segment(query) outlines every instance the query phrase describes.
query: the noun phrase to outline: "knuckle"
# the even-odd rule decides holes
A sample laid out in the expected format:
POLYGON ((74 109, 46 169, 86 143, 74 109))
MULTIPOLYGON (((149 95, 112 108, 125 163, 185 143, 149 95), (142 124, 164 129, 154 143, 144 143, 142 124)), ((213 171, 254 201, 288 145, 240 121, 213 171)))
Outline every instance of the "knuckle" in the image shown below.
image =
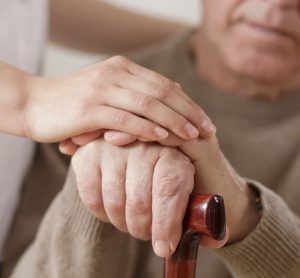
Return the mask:
POLYGON ((179 151, 173 148, 167 147, 163 147, 161 151, 162 155, 165 157, 170 160, 174 159, 178 160, 177 159, 181 157, 182 153, 179 151))
POLYGON ((143 109, 147 109, 152 108, 155 103, 155 98, 149 95, 143 95, 139 97, 137 101, 140 108, 143 109))
POLYGON ((103 192, 104 204, 105 208, 111 211, 118 212, 124 211, 124 201, 122 189, 124 181, 123 177, 118 179, 119 178, 113 180, 107 181, 102 184, 103 188, 103 192))
POLYGON ((182 91, 182 89, 183 89, 181 84, 177 82, 174 83, 177 88, 182 91))
MULTIPOLYGON (((151 164, 153 161, 154 157, 158 156, 162 147, 161 147, 154 143, 148 142, 150 143, 142 143, 138 144, 135 148, 136 150, 136 154, 138 157, 142 157, 145 161, 147 165, 151 164)), ((144 182, 146 178, 146 180, 151 180, 152 176, 148 174, 138 175, 141 174, 137 172, 138 176, 136 178, 137 182, 144 182)))
POLYGON ((176 161, 178 165, 177 167, 183 170, 191 170, 195 169, 195 168, 190 158, 182 154, 179 155, 181 156, 179 156, 174 160, 176 161))
POLYGON ((114 56, 108 60, 112 63, 112 64, 120 66, 124 66, 127 67, 129 63, 129 60, 123 56, 119 55, 115 55, 117 56, 114 56))
POLYGON ((80 147, 72 157, 71 160, 71 164, 77 178, 81 177, 82 180, 84 178, 81 176, 86 176, 88 177, 83 169, 85 167, 82 167, 92 160, 93 156, 92 155, 97 152, 99 152, 99 140, 95 140, 85 145, 80 147))
POLYGON ((102 212, 104 208, 101 196, 97 196, 87 189, 88 185, 81 183, 82 184, 78 184, 78 193, 83 204, 90 210, 94 212, 102 212))
POLYGON ((193 177, 196 171, 196 169, 193 163, 189 162, 188 167, 187 165, 188 170, 193 174, 193 177))
POLYGON ((160 86, 155 90, 156 92, 156 98, 158 98, 160 100, 165 100, 169 97, 170 93, 170 91, 166 88, 164 86, 160 86))
POLYGON ((79 194, 83 204, 90 210, 94 212, 102 212, 104 209, 103 203, 101 199, 102 198, 100 198, 96 196, 92 196, 88 194, 81 192, 79 192, 79 194))
POLYGON ((147 223, 142 223, 139 225, 133 225, 132 227, 128 227, 128 232, 129 230, 130 235, 137 239, 146 241, 150 239, 151 239, 151 234, 150 229, 151 231, 151 225, 147 223))
POLYGON ((124 213, 124 209, 125 209, 124 205, 124 201, 120 198, 106 198, 105 201, 104 206, 106 210, 107 211, 115 213, 120 215, 124 213))
POLYGON ((178 157, 179 162, 184 165, 187 166, 188 166, 192 163, 191 162, 190 158, 189 158, 186 156, 182 154, 179 154, 178 157))
POLYGON ((179 151, 178 151, 175 149, 168 148, 164 148, 164 150, 163 150, 166 157, 171 163, 172 161, 172 165, 176 166, 176 164, 178 168, 180 168, 184 167, 185 168, 183 169, 188 168, 193 165, 190 158, 185 155, 179 151))
POLYGON ((180 191, 182 186, 182 182, 183 178, 182 177, 182 173, 176 172, 173 173, 160 178, 157 182, 156 186, 154 188, 154 193, 156 196, 163 197, 172 197, 177 196, 180 191))
POLYGON ((169 97, 175 90, 176 89, 176 85, 170 80, 166 79, 162 79, 160 83, 160 86, 157 91, 157 97, 160 99, 165 99, 169 97))
MULTIPOLYGON (((137 184, 139 187, 140 185, 149 186, 148 188, 151 188, 152 183, 152 179, 153 177, 151 174, 147 173, 141 174, 137 173, 137 176, 135 180, 134 181, 135 187, 131 187, 133 188, 137 188, 137 184)), ((150 158, 148 156, 149 161, 146 160, 146 158, 145 158, 145 162, 148 164, 144 166, 147 167, 152 167, 152 166, 155 162, 150 158)), ((147 190, 146 190, 143 192, 150 194, 151 194, 151 192, 147 192, 147 190)), ((140 156, 142 160, 144 156, 141 154, 140 156)), ((147 151, 146 153, 145 151, 144 155, 148 155, 147 151)), ((148 149, 149 154, 151 151, 151 149, 148 149)), ((142 145, 146 145, 148 144, 144 144, 142 145)))
POLYGON ((190 116, 191 119, 193 119, 196 125, 196 126, 200 127, 204 120, 208 119, 207 118, 206 114, 198 108, 193 108, 193 111, 191 111, 190 116))
POLYGON ((130 114, 123 112, 118 112, 120 113, 116 113, 115 117, 115 121, 116 125, 121 126, 126 126, 128 123, 130 119, 130 114))
POLYGON ((196 120, 200 121, 205 117, 206 117, 204 113, 200 107, 193 106, 190 112, 190 117, 196 120))
POLYGON ((103 182, 103 192, 109 195, 119 195, 122 190, 122 189, 124 186, 125 178, 121 177, 115 177, 115 178, 103 182))
POLYGON ((140 197, 136 196, 132 197, 131 196, 128 200, 127 198, 126 207, 127 211, 131 214, 133 214, 146 215, 151 213, 151 207, 149 203, 144 199, 140 197))
POLYGON ((111 65, 112 64, 102 63, 104 64, 100 64, 97 70, 97 75, 101 77, 99 78, 103 78, 105 76, 111 76, 115 74, 117 70, 115 66, 111 65))

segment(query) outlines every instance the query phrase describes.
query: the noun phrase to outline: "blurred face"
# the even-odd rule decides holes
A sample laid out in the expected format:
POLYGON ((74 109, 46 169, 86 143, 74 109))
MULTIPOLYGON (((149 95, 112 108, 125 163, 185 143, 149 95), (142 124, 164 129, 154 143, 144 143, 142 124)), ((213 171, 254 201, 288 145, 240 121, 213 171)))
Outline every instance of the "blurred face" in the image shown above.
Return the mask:
POLYGON ((210 46, 215 50, 226 67, 235 73, 253 78, 262 79, 267 82, 271 82, 277 79, 285 78, 290 74, 299 71, 300 59, 300 0, 204 0, 203 10, 204 17, 202 30, 205 38, 210 46))

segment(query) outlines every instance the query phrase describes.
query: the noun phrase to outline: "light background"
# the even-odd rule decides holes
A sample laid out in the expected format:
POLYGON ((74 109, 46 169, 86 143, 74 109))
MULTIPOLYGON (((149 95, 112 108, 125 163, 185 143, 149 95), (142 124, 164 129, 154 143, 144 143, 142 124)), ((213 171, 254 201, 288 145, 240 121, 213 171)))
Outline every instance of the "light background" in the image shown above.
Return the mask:
MULTIPOLYGON (((193 24, 197 23, 200 16, 199 13, 200 9, 199 4, 199 0, 151 0, 153 1, 145 0, 107 0, 106 2, 115 4, 133 10, 142 11, 140 12, 177 20, 193 24)), ((72 71, 84 66, 98 61, 102 58, 101 55, 89 55, 85 53, 73 51, 55 46, 51 45, 48 45, 46 51, 46 55, 44 71, 44 75, 51 76, 58 76, 72 71)))

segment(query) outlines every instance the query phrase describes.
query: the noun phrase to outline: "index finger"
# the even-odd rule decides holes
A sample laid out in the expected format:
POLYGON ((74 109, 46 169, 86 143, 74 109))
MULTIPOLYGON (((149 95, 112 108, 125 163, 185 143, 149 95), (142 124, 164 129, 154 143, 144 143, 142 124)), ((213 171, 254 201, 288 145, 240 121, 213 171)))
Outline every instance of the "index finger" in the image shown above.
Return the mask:
POLYGON ((206 138, 216 133, 216 128, 209 117, 200 106, 195 103, 186 93, 184 93, 180 85, 174 82, 160 74, 152 70, 148 69, 133 62, 123 57, 116 57, 111 60, 118 66, 122 68, 127 71, 131 74, 138 77, 152 82, 158 85, 159 88, 163 88, 162 90, 158 90, 158 92, 164 93, 165 96, 160 96, 152 92, 151 95, 158 98, 162 103, 168 106, 187 120, 194 126, 198 128, 201 137, 206 138), (178 103, 178 97, 180 97, 182 101, 178 103), (174 97, 170 97, 170 90, 174 97))
POLYGON ((182 224, 189 198, 193 188, 194 182, 194 168, 189 159, 178 151, 174 149, 165 148, 155 167, 153 178, 152 201, 152 242, 154 251, 158 256, 167 257, 171 255, 176 249, 180 239, 182 230, 182 224))
POLYGON ((187 93, 185 93, 179 83, 173 81, 154 71, 141 66, 133 62, 128 65, 128 69, 130 73, 137 76, 161 85, 162 87, 165 83, 165 87, 171 89, 174 94, 177 97, 172 100, 174 101, 169 103, 165 102, 165 104, 169 104, 171 108, 172 108, 198 128, 201 136, 205 138, 212 135, 216 132, 216 127, 212 123, 211 119, 199 105, 189 97, 187 93), (178 101, 178 97, 182 100, 180 104, 178 101))

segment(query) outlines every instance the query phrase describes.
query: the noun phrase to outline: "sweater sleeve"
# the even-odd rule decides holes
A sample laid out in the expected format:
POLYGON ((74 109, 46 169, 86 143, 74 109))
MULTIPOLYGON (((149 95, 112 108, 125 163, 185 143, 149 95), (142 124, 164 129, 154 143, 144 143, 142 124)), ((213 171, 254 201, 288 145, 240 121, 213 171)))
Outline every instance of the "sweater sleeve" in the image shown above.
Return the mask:
POLYGON ((254 231, 243 240, 237 243, 227 246, 216 251, 217 254, 227 266, 234 277, 253 278, 293 278, 300 277, 300 220, 298 216, 294 214, 280 197, 264 186, 257 182, 248 180, 248 184, 259 192, 262 204, 262 215, 259 223, 254 231))
MULTIPOLYGON (((73 278, 120 278, 140 277, 135 274, 143 272, 143 278, 154 277, 145 273, 145 265, 150 247, 126 234, 118 231, 112 225, 98 221, 82 204, 77 194, 74 172, 70 170, 64 189, 53 202, 44 218, 34 242, 20 260, 10 278, 52 278, 56 277, 73 278)), ((240 242, 215 251, 227 266, 235 278, 294 278, 299 277, 300 269, 300 220, 287 206, 281 198, 258 183, 251 182, 253 187, 259 190, 263 207, 261 220, 255 230, 246 238, 240 242)))
POLYGON ((71 278, 99 278, 104 277, 117 278, 121 277, 126 278, 133 277, 133 271, 143 258, 137 255, 141 250, 141 243, 128 235, 117 230, 111 225, 98 220, 83 206, 77 193, 75 178, 75 174, 70 169, 64 188, 55 199, 48 210, 41 224, 35 240, 19 261, 10 278, 52 278, 56 277, 71 278))

